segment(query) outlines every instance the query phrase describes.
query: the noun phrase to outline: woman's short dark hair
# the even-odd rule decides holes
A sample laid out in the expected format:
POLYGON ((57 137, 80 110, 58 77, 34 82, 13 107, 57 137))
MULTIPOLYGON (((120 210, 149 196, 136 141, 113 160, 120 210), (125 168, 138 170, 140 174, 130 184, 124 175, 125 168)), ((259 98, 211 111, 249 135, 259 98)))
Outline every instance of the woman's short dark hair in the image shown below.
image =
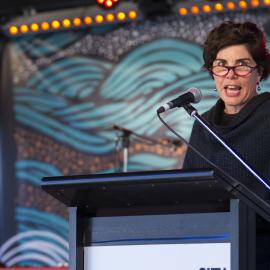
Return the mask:
POLYGON ((262 75, 260 80, 267 79, 270 71, 270 56, 265 43, 265 37, 263 32, 258 28, 256 24, 249 22, 240 23, 236 23, 231 21, 227 21, 212 30, 209 34, 205 42, 204 47, 203 55, 204 61, 204 67, 209 70, 210 70, 214 61, 219 50, 229 46, 242 44, 246 45, 248 50, 258 66, 258 72, 262 75))

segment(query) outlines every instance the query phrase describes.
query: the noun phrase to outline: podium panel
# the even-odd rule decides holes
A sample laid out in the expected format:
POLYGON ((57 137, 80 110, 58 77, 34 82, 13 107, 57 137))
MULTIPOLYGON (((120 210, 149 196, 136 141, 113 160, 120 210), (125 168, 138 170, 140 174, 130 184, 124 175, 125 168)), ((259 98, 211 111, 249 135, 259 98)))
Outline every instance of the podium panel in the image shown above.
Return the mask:
POLYGON ((42 188, 69 207, 70 251, 70 270, 112 270, 133 269, 139 270, 158 269, 172 269, 199 270, 212 269, 255 270, 255 210, 269 218, 269 205, 257 194, 249 190, 240 183, 216 175, 210 170, 199 170, 189 171, 171 170, 164 171, 87 175, 83 176, 55 177, 44 178, 42 188))
POLYGON ((212 243, 210 244, 166 244, 144 245, 115 246, 95 247, 91 247, 85 248, 85 255, 84 270, 90 270, 94 269, 97 270, 114 269, 121 270, 150 270, 148 269, 162 270, 166 269, 175 270, 183 269, 188 270, 214 269, 227 270, 231 269, 230 266, 230 243, 212 243))
POLYGON ((100 217, 92 218, 88 225, 89 231, 85 230, 84 255, 84 269, 89 270, 114 269, 112 270, 137 269, 145 270, 152 269, 200 269, 211 266, 217 268, 222 266, 222 269, 230 269, 231 261, 231 242, 232 238, 230 213, 204 213, 202 214, 184 214, 162 215, 132 216, 110 217, 100 217))

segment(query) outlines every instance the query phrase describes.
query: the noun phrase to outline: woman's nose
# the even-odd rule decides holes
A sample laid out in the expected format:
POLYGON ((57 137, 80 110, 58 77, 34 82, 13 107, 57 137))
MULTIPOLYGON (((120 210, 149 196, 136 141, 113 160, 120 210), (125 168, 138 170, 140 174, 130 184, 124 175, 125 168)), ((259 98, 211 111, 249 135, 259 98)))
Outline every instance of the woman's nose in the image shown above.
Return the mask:
POLYGON ((232 79, 236 78, 237 76, 234 71, 233 69, 230 69, 227 75, 226 76, 227 78, 232 79))

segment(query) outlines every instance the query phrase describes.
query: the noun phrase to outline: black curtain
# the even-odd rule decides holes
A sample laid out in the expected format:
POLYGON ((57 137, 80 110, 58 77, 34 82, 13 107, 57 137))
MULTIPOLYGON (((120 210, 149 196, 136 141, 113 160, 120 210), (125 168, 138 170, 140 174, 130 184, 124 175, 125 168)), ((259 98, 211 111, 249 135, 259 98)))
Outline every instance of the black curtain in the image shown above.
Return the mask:
POLYGON ((15 205, 17 185, 15 177, 15 165, 16 151, 15 142, 13 138, 14 130, 13 104, 12 99, 12 80, 9 45, 9 41, 5 38, 1 36, 0 41, 0 245, 16 233, 15 210, 15 205))

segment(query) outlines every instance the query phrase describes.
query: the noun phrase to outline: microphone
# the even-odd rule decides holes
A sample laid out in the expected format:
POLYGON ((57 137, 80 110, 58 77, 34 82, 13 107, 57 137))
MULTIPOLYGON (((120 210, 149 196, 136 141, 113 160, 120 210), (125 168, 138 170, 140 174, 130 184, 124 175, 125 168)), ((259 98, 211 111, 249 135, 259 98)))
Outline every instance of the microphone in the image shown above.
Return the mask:
POLYGON ((186 93, 183 94, 160 107, 157 111, 158 114, 162 113, 170 109, 177 107, 181 107, 190 103, 197 103, 201 100, 202 96, 200 89, 196 88, 189 88, 186 93))

